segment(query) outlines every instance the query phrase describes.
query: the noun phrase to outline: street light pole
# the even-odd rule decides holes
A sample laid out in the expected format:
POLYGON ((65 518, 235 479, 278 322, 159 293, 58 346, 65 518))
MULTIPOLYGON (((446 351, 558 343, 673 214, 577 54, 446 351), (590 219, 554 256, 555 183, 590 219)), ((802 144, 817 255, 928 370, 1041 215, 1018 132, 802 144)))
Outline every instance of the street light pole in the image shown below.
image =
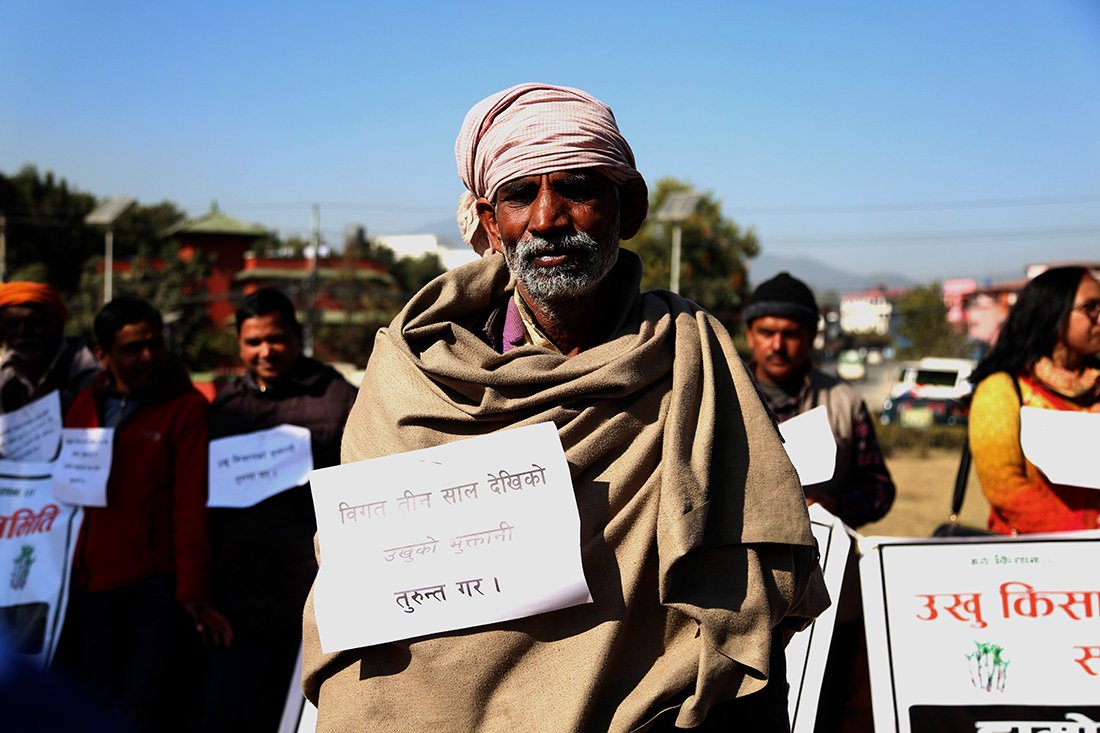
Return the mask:
POLYGON ((317 327, 317 311, 318 269, 320 253, 320 233, 319 229, 320 221, 319 203, 312 205, 310 246, 312 250, 312 261, 308 289, 308 296, 303 353, 308 357, 312 357, 314 353, 314 343, 317 327))
POLYGON ((111 302, 112 298, 113 268, 113 223, 107 227, 105 235, 104 285, 104 304, 111 302))
POLYGON ((7 282, 6 259, 6 220, 3 212, 0 212, 0 282, 7 282))
POLYGON ((112 300, 113 250, 113 229, 118 218, 135 203, 136 199, 132 197, 114 197, 109 199, 85 217, 85 223, 89 225, 106 225, 105 244, 104 273, 104 305, 112 300))
POLYGON ((670 290, 674 293, 679 293, 680 283, 681 248, 682 226, 680 220, 673 223, 672 241, 670 290))
POLYGON ((679 293, 680 279, 682 223, 693 214, 698 201, 702 198, 700 194, 689 191, 668 195, 655 214, 655 220, 673 223, 671 258, 670 290, 675 293, 679 293))

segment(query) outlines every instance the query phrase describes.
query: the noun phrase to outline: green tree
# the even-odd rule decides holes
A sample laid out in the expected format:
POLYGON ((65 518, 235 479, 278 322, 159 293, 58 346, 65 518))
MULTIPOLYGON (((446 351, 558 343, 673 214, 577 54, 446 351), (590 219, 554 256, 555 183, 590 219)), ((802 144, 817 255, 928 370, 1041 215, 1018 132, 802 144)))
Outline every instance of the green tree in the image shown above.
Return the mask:
POLYGON ((97 204, 92 195, 70 189, 66 179, 57 179, 51 170, 42 175, 34 165, 26 165, 15 175, 8 177, 0 173, 0 211, 5 215, 6 265, 7 273, 27 272, 25 268, 36 263, 44 263, 46 273, 45 280, 64 292, 72 292, 79 283, 81 267, 86 258, 103 248, 103 237, 84 224, 83 219, 97 204))
MULTIPOLYGON (((34 165, 26 165, 14 176, 6 177, 0 172, 0 210, 6 217, 6 252, 8 280, 31 279, 50 283, 66 294, 75 292, 79 287, 85 262, 91 257, 103 254, 105 243, 103 229, 86 225, 83 218, 99 204, 95 196, 71 189, 65 178, 57 179, 51 170, 42 175, 34 165)), ((140 255, 147 258, 159 256, 161 232, 184 219, 184 213, 169 201, 149 206, 133 206, 114 224, 113 251, 116 260, 121 261, 140 255)))
POLYGON ((947 320, 948 308, 942 297, 942 288, 938 281, 928 285, 914 288, 894 303, 898 316, 896 332, 899 348, 899 356, 904 359, 915 359, 928 356, 954 357, 967 355, 965 336, 956 332, 952 324, 947 320))
MULTIPOLYGON (((195 257, 186 262, 179 259, 177 245, 172 241, 161 246, 158 257, 135 257, 128 273, 115 273, 112 282, 113 297, 132 296, 146 299, 161 312, 167 327, 170 351, 178 356, 190 371, 205 371, 232 363, 236 354, 236 336, 230 329, 215 326, 204 308, 205 294, 195 285, 209 274, 211 262, 207 258, 195 257)), ((89 259, 85 264, 78 292, 70 298, 70 317, 69 332, 79 335, 89 344, 95 342, 92 324, 102 302, 103 288, 103 259, 97 256, 89 259)))
MULTIPOLYGON (((703 194, 691 216, 682 224, 680 289, 682 295, 694 301, 715 315, 732 331, 738 323, 741 307, 750 294, 746 274, 746 261, 760 252, 755 232, 750 229, 742 231, 736 223, 722 216, 721 205, 710 192, 703 194)), ((664 178, 657 182, 655 189, 650 192, 650 215, 637 236, 623 244, 638 253, 645 265, 642 283, 643 290, 670 287, 672 225, 656 221, 652 215, 670 194, 691 191, 691 185, 673 178, 664 178)))
POLYGON ((388 266, 388 271, 394 278, 401 289, 410 296, 418 291, 433 279, 446 271, 436 254, 431 252, 427 252, 417 257, 404 256, 398 259, 388 266))

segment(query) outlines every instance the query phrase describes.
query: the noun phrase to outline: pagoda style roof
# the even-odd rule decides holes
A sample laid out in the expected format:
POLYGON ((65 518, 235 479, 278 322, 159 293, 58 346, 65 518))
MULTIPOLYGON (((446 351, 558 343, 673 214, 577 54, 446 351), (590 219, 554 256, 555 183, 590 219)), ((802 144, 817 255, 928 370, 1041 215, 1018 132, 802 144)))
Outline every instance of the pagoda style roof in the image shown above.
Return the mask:
POLYGON ((228 215, 221 211, 216 201, 212 203, 210 211, 201 217, 189 220, 170 228, 161 235, 165 238, 182 234, 219 235, 230 235, 252 237, 262 237, 270 234, 268 229, 259 224, 249 223, 228 215))

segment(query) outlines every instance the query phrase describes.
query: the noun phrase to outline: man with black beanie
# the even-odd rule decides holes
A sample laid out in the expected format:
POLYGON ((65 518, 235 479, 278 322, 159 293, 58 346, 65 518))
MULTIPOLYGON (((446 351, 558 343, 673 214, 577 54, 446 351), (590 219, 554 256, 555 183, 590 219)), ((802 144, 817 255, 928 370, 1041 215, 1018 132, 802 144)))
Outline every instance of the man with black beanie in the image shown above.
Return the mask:
MULTIPOLYGON (((803 487, 807 504, 818 503, 853 528, 881 518, 890 508, 897 492, 885 464, 865 402, 856 388, 813 367, 809 358, 818 328, 818 308, 812 291, 801 281, 784 272, 758 285, 743 313, 754 358, 749 366, 767 403, 781 422, 824 404, 837 449, 834 475, 829 481, 803 487)), ((855 559, 850 558, 837 609, 837 618, 814 731, 821 733, 862 729, 859 724, 870 720, 865 646, 855 559)))
POLYGON ((869 414, 860 394, 854 387, 813 367, 809 359, 818 326, 818 308, 813 294, 804 283, 784 272, 759 285, 743 312, 749 345, 754 355, 750 367, 767 402, 781 422, 821 405, 826 407, 830 426, 837 444, 836 468, 831 481, 804 487, 808 504, 819 503, 853 528, 881 518, 891 506, 895 495, 895 488, 883 460, 869 414))

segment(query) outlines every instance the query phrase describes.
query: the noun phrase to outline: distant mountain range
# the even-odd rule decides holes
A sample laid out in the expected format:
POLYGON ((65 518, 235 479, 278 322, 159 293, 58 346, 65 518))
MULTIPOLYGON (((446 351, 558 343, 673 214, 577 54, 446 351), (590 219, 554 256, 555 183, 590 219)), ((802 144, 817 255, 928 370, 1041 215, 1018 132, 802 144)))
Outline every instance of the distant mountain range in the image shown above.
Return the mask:
MULTIPOLYGON (((755 286, 784 270, 807 283, 819 297, 828 291, 833 291, 839 295, 884 286, 888 288, 908 288, 928 284, 929 280, 916 280, 894 272, 879 272, 862 275, 840 270, 813 259, 802 257, 786 257, 764 254, 750 260, 749 275, 750 284, 755 286)), ((979 284, 1017 280, 1023 276, 1022 270, 977 275, 966 272, 955 273, 951 277, 975 279, 979 284)))
POLYGON ((750 260, 749 275, 750 284, 754 286, 771 278, 780 272, 785 271, 809 285, 820 296, 829 290, 839 294, 860 291, 881 286, 890 288, 899 287, 909 288, 921 284, 900 274, 886 272, 863 274, 856 274, 833 268, 819 261, 804 257, 783 257, 764 253, 750 260))

